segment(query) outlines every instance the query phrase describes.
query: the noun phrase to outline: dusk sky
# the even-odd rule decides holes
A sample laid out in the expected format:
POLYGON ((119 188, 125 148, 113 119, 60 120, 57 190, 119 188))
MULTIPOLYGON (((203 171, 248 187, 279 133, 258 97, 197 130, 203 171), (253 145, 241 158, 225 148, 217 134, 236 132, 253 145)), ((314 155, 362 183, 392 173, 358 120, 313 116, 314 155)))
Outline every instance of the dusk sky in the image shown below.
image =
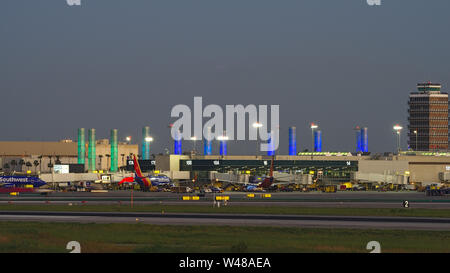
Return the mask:
MULTIPOLYGON (((443 92, 450 90, 450 0, 382 0, 382 6, 368 6, 365 0, 154 0, 81 0, 82 6, 68 6, 65 0, 28 1, 24 0, 3 0, 0 7, 0 62, 1 118, 0 141, 58 141, 64 138, 76 140, 77 128, 97 128, 97 138, 109 138, 109 129, 118 128, 120 139, 130 134, 135 142, 140 141, 142 127, 148 125, 154 138, 151 153, 162 153, 165 147, 173 148, 168 125, 175 120, 169 117, 172 107, 178 104, 185 104, 193 108, 193 96, 202 96, 204 105, 217 104, 224 108, 228 104, 280 105, 281 144, 278 154, 288 154, 288 126, 297 126, 298 151, 311 148, 310 121, 318 122, 323 134, 323 149, 330 151, 355 151, 355 137, 353 129, 356 125, 369 127, 369 151, 374 152, 394 151, 396 143, 392 127, 396 122, 407 128, 407 104, 409 92, 416 91, 416 83, 427 81, 443 83, 443 92)), ((256 149, 255 141, 229 143, 229 154, 253 154, 256 149)), ((402 138, 402 146, 406 149, 406 129, 402 138)), ((185 140, 184 149, 189 150, 192 144, 185 140)), ((218 145, 214 145, 214 153, 218 153, 218 145)))

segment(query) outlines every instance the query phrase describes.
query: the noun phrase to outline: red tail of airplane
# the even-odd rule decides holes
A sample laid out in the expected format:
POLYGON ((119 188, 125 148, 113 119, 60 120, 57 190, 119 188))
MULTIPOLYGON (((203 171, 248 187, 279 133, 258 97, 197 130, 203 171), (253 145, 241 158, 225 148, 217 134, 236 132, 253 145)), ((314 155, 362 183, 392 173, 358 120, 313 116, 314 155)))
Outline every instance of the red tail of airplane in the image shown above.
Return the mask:
POLYGON ((263 188, 269 188, 272 184, 274 179, 273 176, 274 157, 275 156, 272 156, 271 163, 270 171, 269 173, 269 177, 266 177, 263 182, 262 182, 260 186, 263 188))
POLYGON ((270 171, 269 176, 272 177, 273 177, 273 172, 274 160, 274 156, 272 156, 271 163, 270 171))
POLYGON ((140 166, 135 155, 133 155, 133 165, 135 170, 135 174, 139 177, 142 177, 142 172, 140 168, 140 166))
POLYGON ((151 182, 149 178, 142 175, 142 172, 138 161, 135 155, 133 155, 133 163, 135 171, 135 178, 138 183, 140 182, 146 187, 152 187, 151 182))
POLYGON ((123 179, 119 182, 119 186, 120 185, 124 183, 131 183, 136 181, 142 187, 144 191, 148 190, 153 191, 157 190, 157 188, 152 186, 151 180, 147 177, 143 176, 139 163, 135 155, 133 155, 133 162, 135 173, 135 177, 127 177, 123 179))

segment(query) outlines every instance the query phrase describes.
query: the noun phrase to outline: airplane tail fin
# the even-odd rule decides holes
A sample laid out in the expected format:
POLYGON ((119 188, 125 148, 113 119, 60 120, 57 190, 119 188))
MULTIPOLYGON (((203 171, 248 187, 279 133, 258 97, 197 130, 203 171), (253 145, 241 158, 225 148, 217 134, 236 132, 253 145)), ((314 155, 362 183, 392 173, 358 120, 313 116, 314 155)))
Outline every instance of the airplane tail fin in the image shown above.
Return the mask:
POLYGON ((133 155, 133 163, 135 171, 136 178, 137 177, 141 178, 143 177, 141 169, 138 161, 135 155, 133 155))
POLYGON ((270 171, 269 176, 265 178, 263 182, 261 183, 261 187, 264 188, 269 188, 272 184, 274 180, 273 173, 274 160, 274 156, 272 156, 270 171))
POLYGON ((135 155, 133 155, 133 163, 135 171, 135 178, 138 183, 144 183, 142 184, 146 187, 150 187, 151 186, 151 182, 148 178, 143 176, 139 163, 135 155))
POLYGON ((272 178, 273 176, 273 172, 274 160, 274 156, 272 156, 271 163, 270 171, 269 176, 270 177, 272 178))

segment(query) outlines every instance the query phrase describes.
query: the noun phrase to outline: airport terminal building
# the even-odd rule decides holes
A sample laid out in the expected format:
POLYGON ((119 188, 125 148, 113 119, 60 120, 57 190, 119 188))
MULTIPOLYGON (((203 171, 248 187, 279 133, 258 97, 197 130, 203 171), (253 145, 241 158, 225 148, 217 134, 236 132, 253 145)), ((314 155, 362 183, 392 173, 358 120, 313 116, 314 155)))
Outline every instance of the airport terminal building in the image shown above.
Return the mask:
MULTIPOLYGON (((448 183, 450 179, 450 153, 425 153, 403 152, 399 155, 376 156, 364 155, 354 155, 345 153, 330 155, 326 153, 309 153, 309 155, 287 156, 274 156, 274 178, 288 182, 306 184, 317 181, 323 184, 337 184, 345 182, 392 184, 404 185, 413 184, 426 185, 440 183, 448 183)), ((156 157, 154 169, 173 177, 188 177, 200 181, 213 180, 219 178, 225 180, 241 179, 245 180, 251 175, 259 175, 268 174, 270 168, 271 156, 219 156, 161 155, 156 157), (222 174, 229 174, 228 178, 223 178, 222 174)))
MULTIPOLYGON (((0 166, 3 171, 12 172, 10 171, 23 172, 30 171, 35 172, 48 173, 54 171, 55 165, 68 165, 79 171, 83 172, 88 169, 88 148, 89 143, 85 143, 86 147, 85 163, 80 165, 78 161, 78 143, 71 140, 63 140, 59 142, 4 142, 0 142, 0 166)), ((111 146, 108 139, 101 139, 96 141, 95 158, 95 165, 97 170, 108 170, 110 167, 111 146)), ((123 143, 118 143, 118 163, 119 167, 126 166, 127 156, 138 153, 138 145, 123 143)))
MULTIPOLYGON (((274 178, 281 181, 297 184, 310 184, 316 182, 323 184, 337 184, 347 182, 393 184, 418 184, 425 185, 439 183, 447 183, 450 179, 450 153, 402 152, 398 155, 374 156, 364 154, 336 153, 316 152, 318 153, 299 153, 295 156, 281 155, 274 156, 274 178)), ((252 176, 263 176, 269 173, 272 156, 198 155, 175 155, 157 155, 153 158, 148 160, 139 160, 143 172, 164 174, 176 181, 184 181, 189 180, 207 183, 217 180, 246 182, 252 176)), ((84 180, 91 179, 85 176, 94 173, 88 169, 88 159, 81 166, 78 162, 78 143, 67 140, 57 142, 0 142, 0 156, 2 171, 7 172, 12 171, 51 174, 51 182, 59 182, 67 180, 84 180), (70 176, 58 174, 57 165, 69 165, 69 173, 84 173, 84 176, 74 174, 70 176)), ((132 159, 128 158, 130 154, 140 154, 138 145, 118 142, 119 168, 118 172, 109 172, 111 147, 108 139, 96 140, 96 172, 101 171, 110 174, 112 182, 117 181, 133 173, 132 159)), ((86 151, 86 160, 88 155, 86 151)))

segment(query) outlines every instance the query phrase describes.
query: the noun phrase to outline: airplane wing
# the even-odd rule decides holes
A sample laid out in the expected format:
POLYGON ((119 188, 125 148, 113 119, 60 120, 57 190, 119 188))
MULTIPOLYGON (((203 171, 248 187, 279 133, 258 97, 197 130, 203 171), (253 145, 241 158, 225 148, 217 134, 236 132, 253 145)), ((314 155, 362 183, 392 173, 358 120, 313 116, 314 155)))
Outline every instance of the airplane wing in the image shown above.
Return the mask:
POLYGON ((40 193, 49 193, 54 192, 54 190, 48 189, 35 189, 35 192, 40 193))
POLYGON ((273 186, 278 185, 283 185, 294 184, 294 182, 278 182, 270 184, 273 186))
POLYGON ((250 185, 248 184, 252 185, 255 184, 256 186, 256 183, 245 182, 237 181, 222 179, 217 179, 217 181, 222 182, 226 182, 234 184, 235 184, 250 185))
MULTIPOLYGON (((259 184, 263 182, 252 183, 250 182, 245 182, 237 181, 222 179, 217 179, 217 181, 222 182, 227 182, 232 184, 247 185, 253 185, 257 186, 259 184)), ((285 181, 287 182, 283 182, 279 181, 281 182, 275 182, 270 185, 278 185, 291 184, 295 182, 291 182, 285 181)), ((274 179, 275 181, 278 179, 274 179)))

